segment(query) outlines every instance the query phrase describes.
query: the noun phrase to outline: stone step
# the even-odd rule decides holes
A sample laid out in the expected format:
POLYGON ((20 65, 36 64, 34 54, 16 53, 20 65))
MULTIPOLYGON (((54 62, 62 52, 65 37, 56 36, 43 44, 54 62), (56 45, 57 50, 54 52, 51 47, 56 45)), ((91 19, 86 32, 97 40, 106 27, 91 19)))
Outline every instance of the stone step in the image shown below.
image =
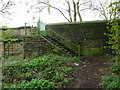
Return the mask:
POLYGON ((70 49, 66 47, 61 43, 57 40, 56 39, 49 36, 43 36, 43 37, 53 44, 60 49, 70 55, 72 54, 75 55, 76 53, 70 49))

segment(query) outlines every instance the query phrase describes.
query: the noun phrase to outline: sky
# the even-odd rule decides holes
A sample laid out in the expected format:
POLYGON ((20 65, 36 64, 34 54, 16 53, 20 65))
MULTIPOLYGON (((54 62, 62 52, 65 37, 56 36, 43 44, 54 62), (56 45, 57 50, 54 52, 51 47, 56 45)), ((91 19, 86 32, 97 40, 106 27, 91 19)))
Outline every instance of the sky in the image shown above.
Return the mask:
MULTIPOLYGON (((29 1, 30 0, 13 0, 16 4, 17 5, 13 6, 11 11, 12 13, 9 17, 7 16, 3 17, 5 18, 1 17, 0 18, 0 23, 3 27, 3 25, 7 25, 9 27, 18 27, 26 25, 24 24, 27 23, 27 26, 34 25, 36 25, 37 20, 38 22, 39 17, 42 21, 43 22, 47 24, 50 23, 54 23, 67 22, 65 18, 56 10, 51 10, 50 15, 46 9, 44 12, 40 13, 35 13, 34 9, 33 11, 29 11, 29 13, 26 11, 30 9, 30 7, 26 6, 26 5, 25 1, 29 1)), ((83 22, 84 21, 90 21, 97 20, 101 20, 101 18, 97 17, 95 13, 93 11, 91 14, 91 11, 87 10, 87 14, 83 13, 85 14, 82 13, 83 22)), ((35 0, 34 1, 33 3, 32 1, 32 4, 34 3, 36 4, 35 0)), ((31 3, 26 3, 30 5, 31 3)))

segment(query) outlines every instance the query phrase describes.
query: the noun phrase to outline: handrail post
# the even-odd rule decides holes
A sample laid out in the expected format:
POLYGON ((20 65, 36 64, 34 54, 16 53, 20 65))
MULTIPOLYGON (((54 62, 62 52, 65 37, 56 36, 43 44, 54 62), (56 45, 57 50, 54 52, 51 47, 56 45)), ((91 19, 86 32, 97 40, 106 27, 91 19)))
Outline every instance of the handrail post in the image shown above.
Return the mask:
POLYGON ((27 35, 26 26, 27 23, 25 23, 25 35, 27 35))

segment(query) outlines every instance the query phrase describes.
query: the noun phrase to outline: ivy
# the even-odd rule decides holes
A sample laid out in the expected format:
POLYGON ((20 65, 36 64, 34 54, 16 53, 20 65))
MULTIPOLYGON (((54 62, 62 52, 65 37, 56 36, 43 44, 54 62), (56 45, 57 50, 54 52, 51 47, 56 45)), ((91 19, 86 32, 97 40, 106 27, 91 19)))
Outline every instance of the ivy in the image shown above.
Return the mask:
POLYGON ((120 7, 118 7, 118 4, 120 4, 120 0, 119 2, 115 2, 111 3, 109 7, 113 7, 112 11, 113 10, 114 17, 109 21, 107 25, 109 26, 107 28, 109 32, 110 33, 106 34, 109 38, 108 42, 106 42, 110 45, 112 45, 108 47, 113 50, 113 54, 115 55, 114 59, 115 63, 114 61, 111 67, 112 75, 103 77, 102 80, 104 81, 100 84, 107 89, 112 90, 113 90, 114 87, 115 89, 116 90, 119 88, 120 88, 120 21, 118 15, 119 12, 120 14, 120 7))
POLYGON ((120 1, 118 2, 114 2, 109 5, 109 7, 114 7, 114 11, 113 9, 114 13, 114 15, 113 19, 111 19, 108 23, 108 28, 107 26, 109 33, 110 34, 106 34, 109 36, 109 41, 107 43, 111 45, 109 48, 111 48, 113 51, 114 56, 115 54, 115 59, 114 57, 115 61, 119 61, 120 59, 120 21, 118 15, 119 11, 119 7, 116 5, 120 3, 120 1))

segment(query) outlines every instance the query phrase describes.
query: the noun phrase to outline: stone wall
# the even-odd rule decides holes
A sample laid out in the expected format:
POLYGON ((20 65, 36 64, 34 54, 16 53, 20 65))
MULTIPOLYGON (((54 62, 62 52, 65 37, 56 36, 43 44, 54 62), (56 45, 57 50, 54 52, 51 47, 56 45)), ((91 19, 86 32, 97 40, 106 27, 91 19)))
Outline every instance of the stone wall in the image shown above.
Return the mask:
POLYGON ((31 36, 37 34, 38 34, 37 28, 35 27, 26 26, 26 27, 11 28, 0 28, 0 57, 5 56, 10 56, 16 54, 22 54, 23 52, 23 41, 22 41, 25 35, 26 36, 31 36), (4 35, 4 31, 7 31, 5 33, 8 32, 6 33, 10 35, 7 36, 11 38, 12 37, 11 41, 3 41, 2 38, 6 35, 4 35))
POLYGON ((12 36, 17 36, 30 35, 38 34, 38 32, 37 27, 26 26, 26 28, 24 25, 23 27, 13 28, 0 28, 0 34, 2 32, 3 34, 3 31, 9 30, 8 33, 12 36))
POLYGON ((6 42, 2 43, 4 44, 4 55, 5 57, 9 56, 18 55, 23 53, 23 41, 21 40, 17 40, 15 41, 6 42))
MULTIPOLYGON (((81 55, 91 56, 92 55, 103 55, 107 51, 109 51, 104 49, 104 46, 108 45, 106 44, 107 38, 107 37, 103 34, 107 32, 106 25, 107 21, 94 21, 90 22, 74 23, 64 23, 50 24, 46 25, 46 31, 52 30, 57 33, 61 36, 68 40, 69 40, 77 46, 80 46, 80 51, 81 55)), ((35 30, 34 28, 35 32, 32 33, 33 29, 33 27, 32 29, 29 27, 25 29, 25 27, 20 27, 22 28, 17 28, 13 30, 14 35, 22 36, 26 36, 24 37, 23 37, 21 42, 14 42, 8 43, 8 45, 0 42, 0 54, 2 55, 3 53, 7 55, 10 54, 11 53, 12 55, 14 50, 14 53, 17 53, 19 47, 20 49, 20 52, 24 54, 24 58, 35 57, 40 56, 45 54, 54 52, 58 53, 61 52, 47 41, 41 37, 37 36, 34 36, 33 33, 38 33, 36 28, 35 30), (18 48, 15 48, 15 46, 19 46, 18 47, 18 48), (9 50, 7 50, 6 49, 9 47, 9 50), (9 45, 10 43, 12 45, 9 45), (3 51, 4 49, 4 53, 3 51), (7 52, 9 51, 9 53, 7 52)), ((79 49, 77 49, 76 52, 78 52, 79 49)))
POLYGON ((52 30, 54 31, 63 37, 69 40, 73 43, 79 46, 80 44, 80 51, 82 55, 101 55, 105 53, 105 51, 103 47, 107 44, 106 43, 107 37, 103 34, 107 32, 106 25, 106 21, 88 21, 90 22, 74 23, 64 23, 50 24, 49 23, 46 27, 47 32, 48 30, 52 30))
POLYGON ((0 42, 0 57, 2 57, 4 53, 3 42, 0 42))
POLYGON ((33 57, 31 58, 41 56, 45 54, 48 54, 53 52, 54 47, 44 39, 42 37, 38 36, 33 36, 31 37, 30 35, 29 37, 25 37, 24 40, 24 48, 23 46, 24 50, 24 58, 29 58, 33 57))

